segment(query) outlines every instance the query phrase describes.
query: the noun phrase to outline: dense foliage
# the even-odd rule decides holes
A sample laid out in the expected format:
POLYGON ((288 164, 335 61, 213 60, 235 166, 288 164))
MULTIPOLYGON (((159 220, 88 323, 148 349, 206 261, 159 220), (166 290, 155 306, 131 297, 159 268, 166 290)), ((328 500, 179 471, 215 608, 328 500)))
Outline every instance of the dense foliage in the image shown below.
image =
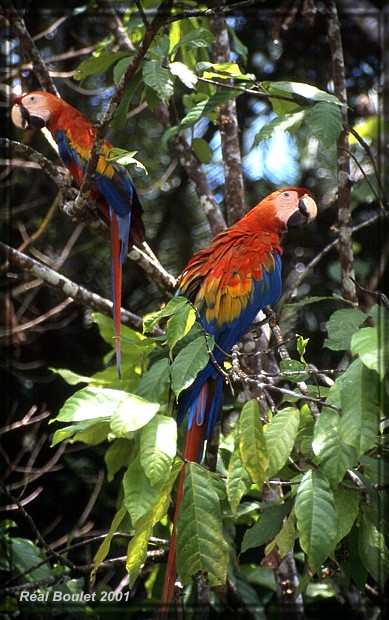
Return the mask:
POLYGON ((386 525, 389 304, 383 287, 388 255, 382 242, 387 226, 387 199, 379 129, 380 43, 369 23, 379 24, 379 11, 373 6, 356 20, 339 2, 241 3, 213 12, 214 3, 160 1, 68 3, 65 9, 41 2, 20 10, 19 18, 8 0, 0 3, 7 27, 3 82, 8 113, 13 93, 41 88, 55 91, 105 129, 119 159, 128 165, 142 200, 148 242, 158 260, 131 253, 124 275, 124 307, 122 341, 122 381, 118 380, 114 363, 113 328, 106 297, 110 294, 109 251, 104 232, 86 224, 83 214, 67 217, 75 195, 57 156, 43 134, 23 133, 7 124, 3 128, 4 170, 1 181, 7 196, 7 217, 1 218, 4 298, 2 390, 7 411, 2 456, 6 471, 2 485, 3 511, 0 569, 3 617, 102 616, 116 609, 129 618, 158 609, 169 541, 178 473, 187 468, 177 541, 177 566, 183 594, 175 604, 192 618, 201 603, 212 617, 282 618, 327 617, 383 617, 389 562, 386 525), (267 326, 258 323, 224 366, 229 375, 221 423, 202 464, 182 462, 185 425, 176 428, 174 402, 207 363, 213 340, 200 328, 194 307, 182 297, 172 297, 175 279, 195 250, 202 248, 226 223, 233 223, 270 191, 283 186, 307 186, 320 207, 316 223, 284 239, 284 289, 273 316, 267 309, 267 326), (56 272, 84 291, 69 298, 56 272))

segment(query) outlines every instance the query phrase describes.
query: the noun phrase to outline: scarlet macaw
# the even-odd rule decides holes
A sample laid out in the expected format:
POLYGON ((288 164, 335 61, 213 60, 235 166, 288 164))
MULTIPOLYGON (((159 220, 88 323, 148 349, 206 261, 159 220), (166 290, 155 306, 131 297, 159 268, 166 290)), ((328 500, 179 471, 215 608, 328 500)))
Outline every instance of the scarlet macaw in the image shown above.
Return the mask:
MULTIPOLYGON (((214 336, 215 344, 213 351, 214 360, 220 365, 233 346, 244 336, 260 309, 277 301, 281 292, 281 236, 285 231, 305 225, 316 217, 317 207, 308 190, 300 188, 289 188, 276 191, 265 198, 239 221, 216 236, 209 247, 195 254, 178 280, 179 294, 187 297, 195 305, 201 324, 206 332, 214 336)), ((199 372, 193 384, 179 396, 177 410, 177 422, 182 422, 188 412, 188 429, 183 457, 187 461, 201 461, 205 441, 211 436, 220 411, 224 379, 211 359, 204 369, 199 372)), ((172 534, 162 599, 162 617, 166 615, 172 597, 176 575, 175 560, 177 517, 182 496, 185 473, 183 468, 179 481, 172 534)))
MULTIPOLYGON (((144 239, 144 226, 142 220, 143 211, 129 172, 126 167, 116 162, 108 161, 112 147, 109 141, 105 141, 97 165, 94 183, 90 195, 90 201, 97 207, 99 214, 111 231, 113 313, 116 347, 116 362, 119 379, 121 375, 120 319, 122 288, 122 267, 127 255, 129 240, 141 243, 144 239)), ((50 93, 34 91, 17 97, 13 100, 12 119, 17 127, 27 130, 34 130, 47 127, 58 146, 59 154, 65 166, 69 169, 77 186, 80 187, 96 136, 96 129, 87 117, 62 99, 50 93)))

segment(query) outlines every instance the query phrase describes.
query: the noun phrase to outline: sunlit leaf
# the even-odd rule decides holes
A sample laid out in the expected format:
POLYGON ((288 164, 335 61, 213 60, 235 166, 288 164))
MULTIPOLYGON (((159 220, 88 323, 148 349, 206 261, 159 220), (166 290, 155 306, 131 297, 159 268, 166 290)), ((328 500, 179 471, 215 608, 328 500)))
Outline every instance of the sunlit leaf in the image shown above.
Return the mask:
POLYGON ((154 60, 149 60, 144 63, 143 68, 143 79, 146 84, 155 91, 155 92, 162 101, 168 101, 174 92, 173 82, 170 71, 165 67, 161 65, 160 61, 154 60))
POLYGON ((177 425, 173 418, 165 416, 157 415, 142 429, 140 443, 140 458, 141 464, 152 485, 168 478, 173 461, 176 454, 177 432, 177 425))

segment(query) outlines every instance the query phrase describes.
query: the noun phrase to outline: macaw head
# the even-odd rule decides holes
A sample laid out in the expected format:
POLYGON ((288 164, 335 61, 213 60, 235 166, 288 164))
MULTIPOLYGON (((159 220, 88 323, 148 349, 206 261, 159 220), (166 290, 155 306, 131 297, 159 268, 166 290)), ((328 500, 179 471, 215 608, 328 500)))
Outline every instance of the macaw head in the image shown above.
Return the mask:
POLYGON ((35 130, 40 129, 46 126, 52 116, 54 109, 60 105, 61 99, 49 93, 37 91, 20 95, 14 99, 11 114, 12 121, 16 127, 26 130, 35 130))
POLYGON ((276 203, 279 208, 277 210, 277 215, 283 219, 287 230, 298 228, 304 226, 316 218, 317 212, 317 207, 316 203, 311 196, 309 190, 298 188, 281 190, 276 199, 276 203))

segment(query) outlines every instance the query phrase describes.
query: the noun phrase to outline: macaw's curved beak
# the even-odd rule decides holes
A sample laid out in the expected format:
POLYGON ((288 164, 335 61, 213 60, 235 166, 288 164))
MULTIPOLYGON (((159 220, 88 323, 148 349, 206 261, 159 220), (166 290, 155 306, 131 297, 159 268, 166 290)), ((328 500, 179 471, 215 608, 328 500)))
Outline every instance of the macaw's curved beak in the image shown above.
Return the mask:
POLYGON ((26 130, 34 130, 43 128, 45 126, 45 122, 41 117, 32 115, 29 113, 28 109, 23 106, 20 102, 21 98, 20 97, 15 99, 13 106, 11 110, 11 119, 15 126, 21 129, 26 130))
POLYGON ((305 225, 316 218, 317 212, 317 206, 314 200, 307 194, 298 200, 298 210, 295 211, 288 220, 287 224, 287 228, 290 229, 301 227, 305 225))

